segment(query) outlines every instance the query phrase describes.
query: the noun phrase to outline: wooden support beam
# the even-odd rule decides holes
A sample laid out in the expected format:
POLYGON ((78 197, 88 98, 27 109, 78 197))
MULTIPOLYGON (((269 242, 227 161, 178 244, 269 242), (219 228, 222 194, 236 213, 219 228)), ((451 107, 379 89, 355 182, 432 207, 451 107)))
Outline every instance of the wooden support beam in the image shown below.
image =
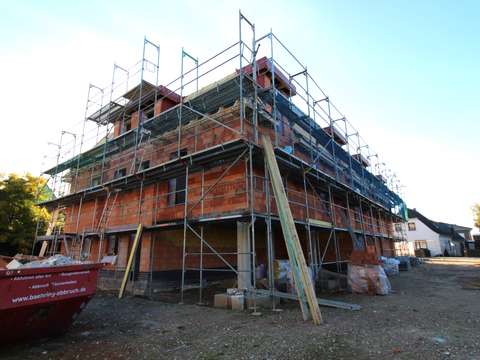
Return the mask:
POLYGON ((42 243, 41 248, 39 253, 39 257, 44 257, 48 247, 48 241, 44 240, 42 243))
POLYGON ((305 320, 311 316, 314 324, 318 325, 322 322, 322 318, 311 277, 310 277, 298 234, 296 230, 294 220, 285 191, 278 165, 272 144, 270 139, 262 134, 262 141, 266 161, 279 214, 282 230, 286 245, 296 289, 303 315, 305 320))
POLYGON ((140 240, 142 232, 143 226, 142 224, 139 224, 137 228, 136 234, 134 240, 125 271, 118 297, 120 299, 123 297, 124 293, 128 280, 129 275, 132 267, 133 262, 140 240))

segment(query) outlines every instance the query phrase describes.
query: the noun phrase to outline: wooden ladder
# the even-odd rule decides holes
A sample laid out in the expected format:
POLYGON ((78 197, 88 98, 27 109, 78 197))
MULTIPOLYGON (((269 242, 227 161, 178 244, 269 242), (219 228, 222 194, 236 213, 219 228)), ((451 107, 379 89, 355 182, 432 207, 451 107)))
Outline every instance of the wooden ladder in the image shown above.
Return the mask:
MULTIPOLYGON (((57 223, 60 209, 58 207, 52 212, 50 220, 48 224, 45 236, 51 236, 55 229, 56 223, 57 223)), ((48 248, 48 240, 43 240, 41 248, 39 252, 39 257, 43 257, 46 255, 48 248)), ((53 243, 52 246, 53 248, 53 243)))
POLYGON ((101 232, 102 230, 104 231, 108 221, 110 215, 116 202, 118 195, 118 191, 115 191, 115 195, 112 202, 110 204, 111 192, 108 192, 105 202, 105 204, 101 215, 97 226, 96 232, 101 232))
POLYGON ((70 256, 75 260, 82 260, 81 258, 82 252, 85 236, 85 230, 83 230, 81 234, 82 235, 78 235, 73 239, 72 244, 70 248, 70 256))
POLYGON ((322 318, 311 277, 309 273, 297 231, 295 225, 294 220, 282 181, 280 172, 272 144, 270 139, 262 134, 262 141, 264 149, 264 153, 269 173, 283 233, 290 262, 295 285, 303 316, 304 320, 308 320, 311 316, 314 324, 318 325, 322 322, 322 318))

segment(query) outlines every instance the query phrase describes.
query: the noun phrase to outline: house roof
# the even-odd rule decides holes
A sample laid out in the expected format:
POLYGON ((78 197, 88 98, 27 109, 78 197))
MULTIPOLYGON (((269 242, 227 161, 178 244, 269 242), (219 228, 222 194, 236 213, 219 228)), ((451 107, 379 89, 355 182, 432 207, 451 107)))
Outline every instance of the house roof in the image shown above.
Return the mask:
MULTIPOLYGON (((291 96, 297 95, 296 88, 290 79, 279 69, 278 64, 276 67, 275 63, 272 67, 272 61, 265 56, 256 61, 257 71, 259 73, 266 72, 271 75, 273 71, 277 80, 280 80, 278 84, 276 84, 277 89, 286 89, 290 93, 290 97, 291 96)), ((252 74, 253 70, 253 65, 249 64, 242 68, 245 74, 252 74)), ((237 74, 240 72, 237 68, 236 72, 237 74)))
POLYGON ((145 80, 141 80, 143 81, 129 90, 118 99, 110 102, 99 109, 92 114, 88 116, 88 120, 104 125, 118 121, 124 111, 127 108, 136 110, 140 95, 142 95, 143 102, 149 98, 165 98, 177 104, 180 103, 181 97, 177 93, 162 85, 157 86, 152 84, 145 80))
MULTIPOLYGON (((461 226, 442 222, 437 222, 429 219, 423 215, 415 209, 408 209, 408 218, 417 218, 425 224, 429 228, 433 231, 439 234, 451 236, 453 240, 458 241, 466 241, 462 236, 458 234, 457 229, 461 226)), ((463 228, 465 227, 460 227, 463 228)))
POLYGON ((143 96, 147 94, 154 94, 156 91, 159 98, 167 98, 176 103, 179 103, 181 99, 180 95, 165 86, 161 85, 157 86, 145 80, 141 80, 143 81, 125 93, 123 97, 131 101, 138 99, 140 95, 140 88, 141 88, 143 96))
POLYGON ((462 225, 453 224, 454 227, 456 231, 471 231, 472 229, 471 227, 461 226, 462 225))

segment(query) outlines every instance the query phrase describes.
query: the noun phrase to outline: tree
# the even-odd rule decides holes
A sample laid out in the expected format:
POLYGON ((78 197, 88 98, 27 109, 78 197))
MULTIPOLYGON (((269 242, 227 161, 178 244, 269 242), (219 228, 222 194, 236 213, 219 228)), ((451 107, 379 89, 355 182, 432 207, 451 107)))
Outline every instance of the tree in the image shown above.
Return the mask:
POLYGON ((18 252, 28 254, 31 250, 38 223, 40 233, 44 232, 50 218, 47 209, 36 205, 39 202, 52 198, 53 194, 46 184, 46 180, 41 177, 37 177, 30 174, 22 175, 11 174, 0 178, 0 254, 5 255, 13 255, 18 252))
POLYGON ((472 209, 474 216, 474 222, 476 227, 480 228, 480 203, 476 203, 478 204, 473 205, 472 209))

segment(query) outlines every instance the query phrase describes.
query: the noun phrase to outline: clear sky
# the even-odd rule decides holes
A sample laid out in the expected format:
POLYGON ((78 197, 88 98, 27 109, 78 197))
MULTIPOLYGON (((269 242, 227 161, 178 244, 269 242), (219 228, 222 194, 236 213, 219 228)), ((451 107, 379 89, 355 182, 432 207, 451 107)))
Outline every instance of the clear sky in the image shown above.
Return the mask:
POLYGON ((178 74, 181 46, 202 59, 238 40, 238 8, 256 24, 258 35, 273 30, 297 55, 337 105, 405 185, 405 199, 408 205, 435 220, 473 226, 470 205, 480 201, 479 135, 480 131, 480 2, 472 1, 278 1, 135 1, 83 1, 76 4, 69 1, 0 1, 0 102, 2 110, 2 129, 0 133, 0 172, 31 172, 38 175, 42 169, 43 155, 54 150, 47 142, 58 142, 59 132, 82 120, 89 82, 104 85, 110 81, 113 63, 132 64, 140 58, 144 34, 161 45, 161 73, 165 75, 178 74))

